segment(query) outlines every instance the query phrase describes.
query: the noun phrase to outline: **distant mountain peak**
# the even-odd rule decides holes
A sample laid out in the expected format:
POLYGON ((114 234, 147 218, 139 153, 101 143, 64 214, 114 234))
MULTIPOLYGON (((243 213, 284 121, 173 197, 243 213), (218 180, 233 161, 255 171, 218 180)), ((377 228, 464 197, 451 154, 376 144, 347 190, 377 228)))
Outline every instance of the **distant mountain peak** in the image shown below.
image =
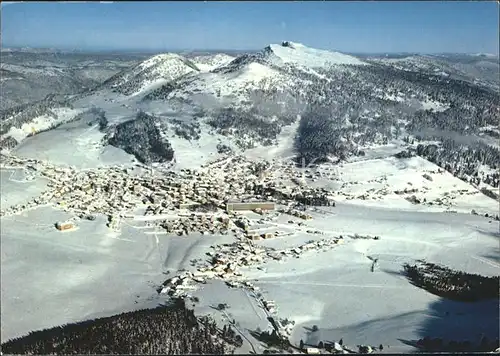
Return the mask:
POLYGON ((289 41, 283 41, 281 45, 284 47, 293 48, 302 48, 306 47, 306 46, 300 43, 289 41))
POLYGON ((187 74, 200 72, 200 69, 188 59, 178 54, 172 53, 166 53, 153 56, 132 68, 117 74, 102 84, 111 88, 123 94, 128 95, 136 94, 155 87, 162 84, 176 79, 187 74))
POLYGON ((289 41, 283 41, 281 45, 275 44, 271 44, 265 48, 263 52, 267 56, 275 59, 282 63, 288 63, 311 68, 325 68, 337 65, 365 65, 367 64, 356 57, 338 52, 312 48, 300 43, 289 41))

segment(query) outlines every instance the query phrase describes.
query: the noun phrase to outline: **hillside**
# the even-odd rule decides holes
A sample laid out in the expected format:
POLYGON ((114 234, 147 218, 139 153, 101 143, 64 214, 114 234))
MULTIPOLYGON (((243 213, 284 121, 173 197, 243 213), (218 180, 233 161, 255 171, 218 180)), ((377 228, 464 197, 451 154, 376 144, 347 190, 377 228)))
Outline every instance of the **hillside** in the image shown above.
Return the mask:
POLYGON ((137 94, 146 89, 153 86, 171 81, 189 73, 200 71, 195 64, 180 55, 171 53, 156 55, 140 63, 131 69, 127 69, 106 80, 103 84, 103 88, 108 88, 113 91, 127 95, 137 94))
POLYGON ((105 80, 132 65, 144 60, 144 56, 127 54, 118 55, 65 53, 38 53, 18 51, 11 51, 2 53, 2 62, 0 66, 0 77, 2 88, 0 95, 0 112, 12 108, 44 99, 47 95, 62 94, 76 94, 93 88, 99 85, 105 80))
POLYGON ((211 54, 193 56, 188 58, 196 65, 197 69, 198 68, 203 72, 208 72, 225 65, 231 62, 235 57, 227 54, 221 53, 211 54))

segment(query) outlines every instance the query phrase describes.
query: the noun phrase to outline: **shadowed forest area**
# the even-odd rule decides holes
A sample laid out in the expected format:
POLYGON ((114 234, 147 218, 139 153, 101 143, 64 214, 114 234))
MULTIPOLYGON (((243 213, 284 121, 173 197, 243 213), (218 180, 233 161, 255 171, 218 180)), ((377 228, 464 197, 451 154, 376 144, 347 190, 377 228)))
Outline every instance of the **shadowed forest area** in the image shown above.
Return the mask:
POLYGON ((197 319, 192 310, 186 308, 183 300, 177 300, 171 305, 123 313, 109 317, 86 321, 33 332, 26 336, 10 340, 1 345, 1 353, 12 354, 218 354, 231 353, 234 348, 230 344, 234 341, 218 329, 214 321, 207 317, 197 319))
POLYGON ((429 312, 433 317, 427 318, 419 331, 421 338, 417 340, 399 340, 421 350, 433 352, 490 352, 500 347, 499 340, 499 276, 489 277, 457 271, 441 266, 423 261, 419 261, 414 265, 404 265, 404 273, 411 283, 442 298, 430 306, 429 312))

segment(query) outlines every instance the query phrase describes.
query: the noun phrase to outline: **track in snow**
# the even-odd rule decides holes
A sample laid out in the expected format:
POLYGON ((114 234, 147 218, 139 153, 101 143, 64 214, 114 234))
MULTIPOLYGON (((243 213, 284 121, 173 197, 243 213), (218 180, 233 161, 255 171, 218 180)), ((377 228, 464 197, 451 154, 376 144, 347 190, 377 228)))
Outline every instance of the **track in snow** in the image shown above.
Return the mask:
POLYGON ((409 289, 409 287, 395 286, 389 286, 381 284, 379 285, 370 285, 348 284, 322 283, 310 282, 295 282, 273 281, 263 281, 259 280, 258 283, 267 284, 287 284, 294 285, 317 286, 337 287, 348 288, 371 288, 394 289, 409 289))
POLYGON ((491 266, 495 268, 499 268, 500 270, 500 264, 497 263, 486 258, 481 257, 477 256, 470 256, 475 259, 491 266))

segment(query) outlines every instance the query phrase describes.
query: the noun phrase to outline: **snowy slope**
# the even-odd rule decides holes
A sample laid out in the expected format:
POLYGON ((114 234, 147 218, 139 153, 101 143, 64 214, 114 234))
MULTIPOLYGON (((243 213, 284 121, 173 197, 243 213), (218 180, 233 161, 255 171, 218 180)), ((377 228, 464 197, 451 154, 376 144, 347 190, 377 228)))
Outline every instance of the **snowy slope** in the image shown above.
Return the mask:
POLYGON ((159 96, 160 99, 171 98, 175 98, 190 99, 196 102, 199 96, 207 95, 220 101, 228 99, 234 104, 248 100, 249 92, 259 89, 266 90, 274 88, 281 88, 290 87, 295 84, 286 74, 279 71, 279 70, 257 62, 252 61, 230 68, 224 67, 219 67, 217 71, 213 72, 200 73, 196 75, 189 75, 179 82, 179 86, 166 97, 159 96))
POLYGON ((193 62, 203 71, 210 70, 210 73, 201 73, 187 76, 179 80, 179 86, 170 94, 169 98, 189 98, 193 93, 200 94, 206 94, 220 98, 228 97, 237 102, 248 100, 250 90, 256 90, 271 91, 275 90, 282 91, 286 90, 297 93, 304 91, 311 81, 299 78, 290 71, 294 70, 324 79, 322 75, 317 73, 314 69, 330 69, 335 66, 346 65, 367 65, 356 57, 336 52, 310 48, 303 45, 291 42, 284 42, 280 45, 271 44, 259 52, 241 55, 233 60, 228 60, 232 57, 222 54, 210 57, 205 56, 192 58, 193 62))
POLYGON ((244 66, 239 70, 210 77, 208 76, 204 76, 202 81, 195 84, 202 90, 204 89, 208 92, 217 93, 222 96, 235 95, 247 89, 253 89, 270 87, 271 83, 277 83, 283 76, 276 70, 258 63, 253 62, 244 66))
MULTIPOLYGON (((275 230, 290 232, 287 236, 255 241, 255 245, 280 250, 295 248, 309 241, 345 236, 332 250, 316 250, 278 261, 268 259, 240 270, 257 286, 264 297, 276 301, 278 318, 289 318, 296 322, 291 338, 292 343, 344 340, 347 345, 367 344, 391 346, 384 351, 406 352, 414 349, 400 341, 430 336, 476 337, 475 333, 498 334, 498 320, 491 305, 484 303, 468 305, 446 301, 415 287, 400 274, 403 263, 420 258, 455 269, 489 276, 498 274, 498 223, 487 216, 498 214, 498 202, 421 157, 397 158, 392 156, 408 146, 399 141, 375 147, 368 141, 362 155, 337 165, 324 164, 310 170, 304 182, 311 187, 330 189, 337 206, 310 209, 311 221, 282 214, 265 222, 275 230), (379 241, 351 238, 356 234, 380 235, 379 241), (306 331, 315 323, 320 328, 316 334, 306 331), (377 268, 371 272, 372 258, 379 258, 377 268)), ((168 169, 196 168, 223 155, 217 151, 219 142, 234 148, 235 136, 223 134, 207 123, 210 113, 197 116, 196 103, 206 108, 257 106, 276 104, 268 112, 279 106, 273 95, 282 91, 296 94, 316 87, 321 98, 321 85, 310 85, 320 74, 328 77, 339 88, 324 92, 333 97, 331 108, 352 106, 371 95, 389 100, 398 111, 409 99, 409 94, 402 89, 362 87, 363 72, 376 68, 353 56, 311 48, 292 42, 272 44, 262 51, 233 58, 224 54, 186 58, 176 54, 157 55, 111 78, 98 90, 71 102, 73 108, 51 109, 53 114, 39 115, 6 133, 22 143, 11 152, 16 155, 86 169, 117 164, 131 168, 136 162, 133 156, 104 142, 105 132, 94 122, 70 119, 92 106, 102 109, 110 126, 134 119, 139 109, 152 114, 165 124, 164 134, 175 152, 175 161, 168 169), (184 137, 176 132, 176 120, 188 124, 196 123, 201 130, 197 138, 184 137), (343 75, 342 66, 355 66, 361 79, 349 87, 351 76, 343 75), (38 132, 68 120, 57 128, 25 139, 31 132, 38 132), (251 95, 261 91, 262 97, 251 95)), ((154 288, 165 280, 165 272, 176 274, 180 269, 191 268, 192 259, 205 260, 209 248, 236 241, 233 235, 187 236, 149 235, 138 221, 126 219, 120 232, 110 232, 105 226, 105 216, 98 216, 95 221, 80 221, 78 230, 63 236, 53 228, 53 223, 71 216, 46 206, 1 219, 2 287, 2 338, 20 336, 32 330, 153 305, 161 301, 154 288)), ((201 299, 195 308, 197 314, 213 313, 221 319, 232 318, 258 349, 263 350, 247 331, 269 328, 268 316, 252 293, 240 288, 229 289, 222 281, 210 281, 192 293, 201 299), (219 303, 228 303, 227 316, 210 307, 219 303)), ((24 171, 1 169, 2 207, 26 201, 46 189, 47 182, 39 178, 26 182, 24 171)), ((269 147, 259 144, 241 154, 254 160, 289 159, 296 154, 293 144, 301 123, 299 114, 295 122, 288 121, 269 147)), ((446 102, 431 98, 424 92, 417 97, 422 108, 443 111, 451 108, 446 102)), ((365 101, 356 115, 369 115, 359 127, 382 116, 371 105, 376 101, 365 101)), ((281 167, 270 171, 277 185, 292 186, 281 167)), ((253 119, 236 111, 234 123, 253 119)), ((255 222, 268 216, 241 213, 255 222)), ((223 172, 214 171, 214 177, 223 177, 223 172)), ((274 121, 277 113, 265 118, 274 121)))
POLYGON ((25 122, 19 127, 12 126, 7 133, 1 136, 0 139, 8 137, 12 137, 18 142, 20 142, 30 135, 35 134, 39 132, 44 131, 61 124, 72 120, 79 114, 85 110, 81 109, 73 109, 65 107, 58 108, 53 108, 50 112, 50 114, 42 115, 34 118, 29 122, 25 122))
POLYGON ((197 66, 195 67, 199 68, 201 72, 208 72, 217 68, 226 65, 236 58, 235 57, 221 53, 216 54, 196 56, 189 59, 197 66))
POLYGON ((122 72, 111 78, 104 83, 104 88, 109 88, 127 95, 132 95, 140 92, 156 83, 163 83, 171 81, 190 73, 200 71, 192 62, 180 55, 171 53, 167 53, 154 56, 140 63, 131 69, 122 72))
POLYGON ((449 77, 473 82, 484 85, 493 85, 498 87, 499 82, 498 78, 499 66, 496 58, 467 55, 413 55, 408 57, 398 58, 370 58, 370 60, 392 66, 396 69, 414 71, 421 71, 445 77, 449 77))
POLYGON ((328 68, 335 65, 366 65, 366 63, 353 56, 348 55, 337 52, 316 49, 305 46, 303 44, 286 41, 280 45, 276 44, 272 44, 265 48, 265 52, 269 54, 272 59, 283 62, 311 68, 328 68))

